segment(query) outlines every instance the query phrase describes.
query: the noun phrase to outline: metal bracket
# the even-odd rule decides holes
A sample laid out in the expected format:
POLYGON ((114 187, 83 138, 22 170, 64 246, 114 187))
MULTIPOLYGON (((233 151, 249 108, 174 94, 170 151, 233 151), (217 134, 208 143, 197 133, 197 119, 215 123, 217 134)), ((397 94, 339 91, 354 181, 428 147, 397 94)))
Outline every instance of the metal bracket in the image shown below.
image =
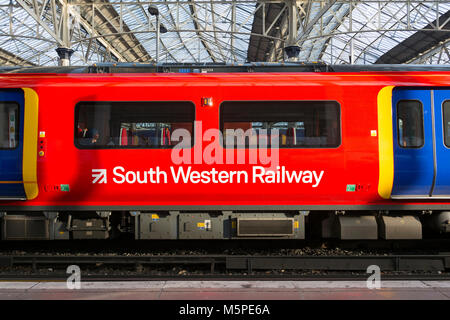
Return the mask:
POLYGON ((49 220, 54 220, 58 217, 59 213, 60 212, 43 212, 43 215, 49 220))
POLYGON ((136 217, 140 215, 142 213, 139 211, 130 211, 129 213, 132 217, 136 217))
POLYGON ((99 217, 103 218, 107 218, 111 215, 111 211, 96 211, 96 213, 99 217))
POLYGON ((380 217, 384 215, 389 215, 389 211, 387 210, 380 210, 376 213, 376 217, 380 217))

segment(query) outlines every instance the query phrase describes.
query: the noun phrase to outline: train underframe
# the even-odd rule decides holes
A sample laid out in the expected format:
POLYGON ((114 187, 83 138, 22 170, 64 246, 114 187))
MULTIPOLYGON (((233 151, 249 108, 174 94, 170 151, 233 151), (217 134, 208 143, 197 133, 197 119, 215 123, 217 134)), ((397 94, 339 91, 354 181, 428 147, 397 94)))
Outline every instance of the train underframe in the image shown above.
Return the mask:
POLYGON ((1 240, 66 240, 89 239, 112 239, 123 238, 139 240, 159 240, 244 239, 306 239, 329 238, 345 240, 372 240, 383 239, 387 240, 416 239, 446 235, 450 235, 450 211, 350 211, 339 210, 327 211, 275 211, 259 212, 249 211, 82 211, 0 212, 1 240))

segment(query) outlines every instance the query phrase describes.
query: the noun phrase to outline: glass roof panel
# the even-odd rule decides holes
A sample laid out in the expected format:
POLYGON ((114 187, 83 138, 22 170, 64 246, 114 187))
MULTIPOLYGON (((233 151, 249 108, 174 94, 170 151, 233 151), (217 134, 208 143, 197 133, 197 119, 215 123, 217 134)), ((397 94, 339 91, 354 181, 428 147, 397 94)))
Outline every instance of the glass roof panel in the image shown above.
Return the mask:
MULTIPOLYGON (((142 62, 151 63, 156 61, 156 37, 157 19, 148 12, 149 4, 159 9, 159 21, 168 32, 160 33, 159 62, 243 62, 247 59, 250 39, 254 31, 254 19, 261 2, 246 0, 174 1, 152 0, 95 0, 71 0, 68 6, 70 47, 75 51, 71 59, 71 65, 86 65, 98 62, 142 62)), ((450 3, 442 1, 388 1, 356 1, 351 4, 347 1, 327 1, 311 0, 308 5, 298 1, 299 11, 300 23, 298 39, 302 49, 298 59, 302 61, 324 61, 330 63, 350 63, 353 59, 353 63, 373 63, 385 53, 450 10, 450 3)), ((61 9, 67 0, 0 0, 0 53, 7 58, 0 61, 7 64, 27 63, 33 65, 58 65, 58 56, 55 49, 65 44, 60 27, 61 9)), ((426 52, 418 62, 445 61, 446 51, 434 48, 434 52, 426 52)), ((273 29, 285 30, 287 26, 273 25, 273 29)), ((267 37, 272 46, 279 41, 267 37)))
POLYGON ((450 10, 450 3, 439 3, 428 1, 410 3, 410 13, 408 17, 408 4, 405 2, 389 2, 360 2, 351 10, 351 14, 347 14, 344 22, 338 26, 336 30, 332 32, 333 36, 333 40, 326 43, 326 47, 323 53, 321 49, 315 51, 308 59, 320 59, 329 63, 350 63, 351 59, 351 52, 353 52, 354 64, 370 64, 375 62, 381 56, 419 30, 436 20, 436 18, 450 10))

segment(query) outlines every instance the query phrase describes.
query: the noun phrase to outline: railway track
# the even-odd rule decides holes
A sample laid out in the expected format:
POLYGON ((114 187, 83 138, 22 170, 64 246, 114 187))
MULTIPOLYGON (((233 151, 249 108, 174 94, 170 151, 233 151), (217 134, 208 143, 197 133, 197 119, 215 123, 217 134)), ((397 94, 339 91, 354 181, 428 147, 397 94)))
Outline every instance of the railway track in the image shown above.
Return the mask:
POLYGON ((138 269, 146 267, 193 266, 206 270, 212 275, 219 270, 227 272, 244 271, 250 274, 257 271, 274 270, 307 270, 330 271, 366 271, 369 265, 378 265, 383 272, 396 272, 403 271, 412 272, 416 271, 429 272, 444 272, 450 269, 450 252, 426 255, 420 254, 364 255, 356 256, 351 255, 341 256, 293 256, 229 255, 128 255, 124 256, 112 255, 33 255, 21 254, 0 256, 0 267, 31 266, 34 272, 40 267, 62 268, 72 265, 77 265, 81 268, 92 266, 134 267, 138 269))
POLYGON ((117 242, 103 241, 99 242, 87 241, 79 241, 75 243, 55 242, 50 247, 47 242, 20 242, 0 243, 0 279, 67 279, 66 268, 70 265, 78 265, 82 271, 84 278, 109 280, 122 279, 137 280, 192 279, 288 279, 292 276, 296 279, 347 279, 367 278, 366 268, 371 265, 379 266, 383 276, 409 280, 424 277, 428 280, 435 276, 439 280, 450 274, 450 239, 436 239, 421 242, 409 241, 364 242, 360 241, 302 241, 287 241, 274 244, 270 242, 262 249, 261 242, 225 242, 211 241, 206 243, 197 241, 173 242, 163 241, 138 243, 134 241, 117 242))

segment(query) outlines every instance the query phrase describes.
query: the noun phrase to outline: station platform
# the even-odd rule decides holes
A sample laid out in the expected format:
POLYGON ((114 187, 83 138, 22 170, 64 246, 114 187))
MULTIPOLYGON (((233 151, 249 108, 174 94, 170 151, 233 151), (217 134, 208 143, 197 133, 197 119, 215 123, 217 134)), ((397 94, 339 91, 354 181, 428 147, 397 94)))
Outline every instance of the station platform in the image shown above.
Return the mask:
POLYGON ((159 300, 412 300, 450 300, 450 281, 381 281, 381 289, 368 289, 365 281, 232 281, 186 281, 111 281, 107 282, 81 281, 81 289, 68 289, 67 282, 26 281, 0 281, 0 300, 159 300))

